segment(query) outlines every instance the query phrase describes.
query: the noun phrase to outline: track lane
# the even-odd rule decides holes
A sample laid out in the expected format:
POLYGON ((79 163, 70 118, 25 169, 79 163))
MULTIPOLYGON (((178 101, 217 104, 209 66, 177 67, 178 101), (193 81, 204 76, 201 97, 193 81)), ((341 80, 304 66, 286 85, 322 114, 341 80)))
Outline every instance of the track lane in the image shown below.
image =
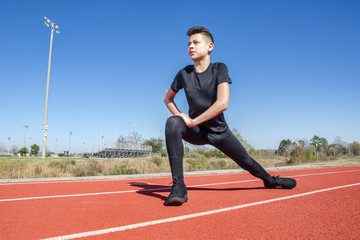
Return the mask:
MULTIPOLYGON (((56 182, 52 181, 46 182, 29 182, 7 183, 0 183, 0 189, 1 197, 0 202, 9 199, 25 198, 34 199, 45 197, 65 197, 68 195, 71 197, 95 194, 112 194, 125 192, 135 190, 139 190, 129 185, 129 181, 136 182, 143 182, 148 183, 150 178, 140 178, 138 179, 102 180, 67 181, 60 181, 56 182), (71 183, 71 187, 67 186, 71 183)), ((200 180, 199 185, 203 186, 207 184, 218 184, 218 178, 225 182, 250 181, 257 181, 257 179, 249 180, 245 180, 249 175, 245 173, 235 174, 200 175, 192 176, 187 176, 186 180, 191 179, 191 181, 195 187, 197 183, 196 179, 200 180), (234 181, 234 176, 236 176, 236 181, 234 181)), ((289 176, 297 178, 304 176, 316 174, 334 174, 333 171, 327 172, 329 169, 336 171, 336 168, 324 168, 322 169, 306 169, 307 171, 299 175, 298 170, 286 171, 281 171, 282 176, 289 176)), ((170 187, 169 183, 171 180, 167 177, 161 177, 157 178, 151 178, 150 184, 162 184, 160 188, 166 188, 170 187), (167 184, 163 184, 165 178, 168 182, 167 184)), ((347 167, 342 172, 360 170, 359 167, 347 167)), ((278 171, 272 171, 273 175, 280 173, 278 171)))
POLYGON ((145 239, 163 239, 252 239, 344 239, 359 239, 359 205, 358 200, 352 196, 359 196, 360 192, 359 187, 354 187, 319 193, 297 198, 244 208, 237 210, 199 217, 176 222, 172 222, 102 235, 88 237, 85 239, 103 239, 104 235, 108 239, 145 239))
MULTIPOLYGON (((245 204, 251 202, 303 192, 298 188, 291 190, 277 190, 263 189, 261 182, 253 179, 247 174, 231 174, 229 175, 220 175, 187 177, 187 184, 194 187, 190 187, 189 192, 190 202, 179 208, 166 208, 162 206, 163 198, 167 196, 169 190, 153 191, 138 193, 128 193, 120 195, 87 196, 72 198, 40 200, 25 201, 21 202, 0 203, 0 209, 6 208, 4 218, 15 220, 7 223, 6 226, 12 223, 20 227, 12 228, 11 232, 7 232, 7 236, 12 237, 15 232, 17 237, 24 237, 28 239, 36 239, 48 236, 61 236, 61 235, 120 226, 162 218, 174 217, 199 212, 234 206, 234 202, 238 204, 245 204), (251 180, 246 182, 195 187, 197 185, 203 185, 221 181, 240 180, 251 180), (205 205, 203 199, 212 199, 213 201, 205 205)), ((281 171, 282 176, 294 174, 300 175, 325 173, 321 175, 304 176, 296 178, 304 191, 336 184, 356 179, 356 174, 349 172, 350 168, 342 168, 338 169, 316 170, 302 172, 298 171, 281 171), (325 176, 333 176, 325 183, 321 179, 325 176), (307 184, 306 179, 313 178, 312 184, 307 184), (355 175, 355 179, 348 178, 351 175, 355 175), (330 171, 336 173, 326 174, 330 171), (343 173, 348 177, 344 179, 343 173), (319 183, 314 186, 314 181, 319 183)), ((141 179, 156 185, 146 185, 153 187, 161 186, 168 187, 169 178, 159 178, 155 179, 141 179)), ((92 183, 76 183, 88 188, 92 183)), ((136 190, 139 186, 126 186, 136 190)), ((125 185, 132 181, 128 179, 125 185)), ((2 226, 0 233, 4 233, 2 226)))

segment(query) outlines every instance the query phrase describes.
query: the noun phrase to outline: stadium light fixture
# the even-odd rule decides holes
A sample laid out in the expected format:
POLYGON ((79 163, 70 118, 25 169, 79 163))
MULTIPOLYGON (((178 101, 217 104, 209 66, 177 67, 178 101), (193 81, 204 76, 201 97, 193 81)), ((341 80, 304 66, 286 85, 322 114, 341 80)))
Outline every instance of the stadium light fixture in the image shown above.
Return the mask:
POLYGON ((51 29, 50 49, 49 52, 48 70, 47 77, 47 84, 46 91, 45 108, 44 121, 43 130, 43 135, 42 154, 42 159, 45 159, 46 157, 46 142, 48 133, 47 132, 48 129, 47 122, 48 103, 49 87, 50 74, 51 60, 52 48, 53 34, 54 32, 58 34, 61 33, 57 30, 59 27, 59 26, 49 19, 45 17, 44 16, 45 21, 43 22, 45 26, 50 27, 51 29))
POLYGON ((70 131, 69 134, 69 158, 71 155, 71 141, 72 131, 70 131))
POLYGON ((130 134, 131 122, 129 122, 131 121, 127 122, 128 126, 128 142, 130 142, 130 134))
POLYGON ((12 138, 8 137, 9 144, 8 153, 9 157, 10 155, 11 143, 11 139, 12 138))
POLYGON ((29 128, 26 124, 23 128, 24 132, 24 148, 26 148, 26 132, 29 128))
POLYGON ((100 147, 99 145, 100 153, 103 149, 103 140, 104 136, 103 136, 101 131, 100 138, 100 147))
POLYGON ((56 139, 55 148, 55 154, 59 153, 57 151, 57 149, 58 139, 56 139))

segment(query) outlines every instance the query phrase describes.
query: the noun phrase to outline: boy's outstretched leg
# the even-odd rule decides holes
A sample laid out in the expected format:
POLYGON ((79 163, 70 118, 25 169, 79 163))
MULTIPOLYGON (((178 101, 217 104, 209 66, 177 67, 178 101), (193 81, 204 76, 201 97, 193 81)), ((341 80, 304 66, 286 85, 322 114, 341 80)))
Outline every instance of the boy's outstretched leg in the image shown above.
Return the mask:
POLYGON ((263 180, 265 188, 275 188, 279 186, 286 189, 291 189, 297 186, 296 180, 289 178, 281 178, 278 176, 273 176, 269 175, 265 169, 257 162, 253 158, 249 156, 245 149, 236 137, 229 131, 222 136, 221 135, 219 143, 215 144, 216 147, 236 162, 239 166, 248 171, 250 174, 263 180))

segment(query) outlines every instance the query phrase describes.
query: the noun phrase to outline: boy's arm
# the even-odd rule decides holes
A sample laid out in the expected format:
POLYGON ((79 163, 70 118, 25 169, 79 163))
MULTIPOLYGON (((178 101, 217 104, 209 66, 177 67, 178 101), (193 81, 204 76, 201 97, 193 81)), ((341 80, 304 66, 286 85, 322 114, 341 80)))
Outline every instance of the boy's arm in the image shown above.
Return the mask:
POLYGON ((169 89, 166 94, 164 98, 164 102, 167 107, 174 116, 179 114, 181 113, 176 106, 174 102, 174 99, 177 93, 175 92, 170 88, 169 89))
POLYGON ((215 103, 208 109, 203 113, 194 119, 192 119, 187 115, 183 113, 172 114, 182 117, 184 120, 186 125, 191 128, 213 118, 224 111, 227 110, 229 102, 229 83, 225 82, 220 84, 219 84, 217 88, 217 99, 215 103))

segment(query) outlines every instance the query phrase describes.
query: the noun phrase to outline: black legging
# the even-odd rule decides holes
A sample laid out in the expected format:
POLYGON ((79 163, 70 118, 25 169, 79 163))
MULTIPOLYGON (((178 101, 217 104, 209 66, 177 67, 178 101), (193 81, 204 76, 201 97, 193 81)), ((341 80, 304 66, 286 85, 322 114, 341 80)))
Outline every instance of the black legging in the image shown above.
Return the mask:
POLYGON ((271 184, 273 181, 272 177, 264 170, 262 166, 249 156, 245 149, 239 141, 229 129, 220 134, 210 133, 198 126, 191 128, 187 127, 182 118, 177 116, 168 118, 165 131, 166 139, 166 145, 171 168, 172 176, 176 176, 180 179, 183 179, 183 160, 184 150, 182 142, 182 139, 194 145, 202 145, 209 144, 215 147, 221 151, 236 162, 239 166, 248 171, 254 176, 261 179, 267 183, 271 184))

